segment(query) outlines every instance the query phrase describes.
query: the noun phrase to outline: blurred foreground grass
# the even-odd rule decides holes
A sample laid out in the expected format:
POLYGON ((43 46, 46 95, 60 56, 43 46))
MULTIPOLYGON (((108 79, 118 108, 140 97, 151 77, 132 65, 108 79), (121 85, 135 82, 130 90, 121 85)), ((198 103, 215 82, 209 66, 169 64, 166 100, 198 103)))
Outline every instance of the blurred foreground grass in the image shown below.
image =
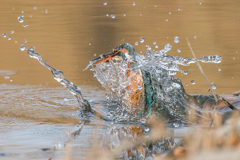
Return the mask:
MULTIPOLYGON (((219 112, 207 112, 204 116, 200 118, 189 116, 189 126, 183 136, 176 133, 176 129, 166 127, 162 120, 155 117, 151 117, 148 119, 149 131, 144 128, 133 125, 122 126, 115 126, 109 127, 105 137, 97 142, 91 145, 91 149, 88 155, 85 159, 112 160, 113 159, 161 159, 165 160, 184 159, 194 160, 195 159, 215 159, 222 160, 227 159, 231 160, 239 159, 240 155, 240 113, 237 111, 227 113, 223 114, 219 112), (156 147, 159 143, 163 146, 160 150, 156 147), (231 114, 230 118, 226 118, 231 114)), ((65 159, 68 160, 75 159, 77 158, 72 156, 72 150, 71 145, 67 145, 65 149, 65 159)), ((77 159, 83 159, 82 157, 78 157, 77 159)), ((92 136, 97 135, 94 132, 92 136)))

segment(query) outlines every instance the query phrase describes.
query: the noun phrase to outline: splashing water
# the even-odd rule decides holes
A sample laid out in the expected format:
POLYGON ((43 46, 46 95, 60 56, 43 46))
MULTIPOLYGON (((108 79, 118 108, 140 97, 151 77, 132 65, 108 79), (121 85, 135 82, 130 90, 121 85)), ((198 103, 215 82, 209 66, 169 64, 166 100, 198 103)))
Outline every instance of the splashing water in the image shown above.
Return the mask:
MULTIPOLYGON (((135 62, 131 68, 128 64, 129 59, 125 61, 112 59, 104 63, 97 63, 94 66, 92 60, 87 67, 92 66, 92 70, 96 78, 107 91, 107 106, 109 110, 108 116, 116 121, 125 121, 144 120, 144 118, 150 114, 154 114, 158 116, 162 116, 167 119, 168 122, 178 121, 183 123, 187 121, 186 118, 187 109, 193 103, 189 101, 195 98, 185 93, 181 80, 172 76, 179 72, 186 75, 188 71, 180 70, 178 65, 187 66, 198 61, 206 63, 220 63, 222 59, 220 55, 208 56, 204 56, 198 59, 190 58, 184 58, 177 56, 171 56, 166 53, 170 51, 172 46, 169 44, 165 45, 164 49, 153 52, 147 45, 147 52, 143 55, 138 54, 130 44, 127 43, 123 45, 133 50, 135 62), (137 89, 132 86, 138 84, 137 89), (137 92, 139 97, 135 97, 137 92)), ((203 106, 199 104, 196 104, 200 111, 203 106)))
POLYGON ((65 78, 63 72, 59 70, 57 70, 52 67, 44 62, 39 54, 32 50, 35 48, 31 47, 31 49, 26 49, 27 48, 23 45, 21 45, 20 50, 24 51, 25 49, 27 50, 28 54, 31 58, 37 59, 42 65, 51 71, 54 79, 59 82, 65 87, 77 98, 78 102, 80 105, 80 110, 85 112, 89 112, 93 113, 93 110, 92 110, 90 105, 88 101, 84 99, 80 90, 79 87, 76 86, 71 82, 66 79, 65 78))

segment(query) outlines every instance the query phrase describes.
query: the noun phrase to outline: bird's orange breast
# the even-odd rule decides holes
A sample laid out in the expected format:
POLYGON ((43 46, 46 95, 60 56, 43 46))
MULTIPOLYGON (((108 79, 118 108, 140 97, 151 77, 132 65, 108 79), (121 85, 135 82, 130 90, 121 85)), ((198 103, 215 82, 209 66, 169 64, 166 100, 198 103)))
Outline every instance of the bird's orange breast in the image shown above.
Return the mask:
POLYGON ((127 70, 125 75, 131 82, 131 84, 125 88, 127 89, 129 94, 128 99, 130 106, 135 108, 140 106, 143 99, 144 93, 144 86, 142 74, 141 70, 140 70, 136 73, 135 73, 131 70, 127 70))

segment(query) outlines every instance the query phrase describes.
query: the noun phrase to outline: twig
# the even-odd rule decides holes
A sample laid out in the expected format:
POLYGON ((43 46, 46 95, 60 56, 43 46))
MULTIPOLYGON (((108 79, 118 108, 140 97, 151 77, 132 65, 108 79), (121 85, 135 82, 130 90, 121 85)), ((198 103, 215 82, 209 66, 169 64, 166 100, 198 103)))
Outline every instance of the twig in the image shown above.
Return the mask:
POLYGON ((225 99, 217 94, 218 99, 222 100, 223 102, 224 103, 230 108, 233 110, 239 110, 239 109, 235 107, 225 99))

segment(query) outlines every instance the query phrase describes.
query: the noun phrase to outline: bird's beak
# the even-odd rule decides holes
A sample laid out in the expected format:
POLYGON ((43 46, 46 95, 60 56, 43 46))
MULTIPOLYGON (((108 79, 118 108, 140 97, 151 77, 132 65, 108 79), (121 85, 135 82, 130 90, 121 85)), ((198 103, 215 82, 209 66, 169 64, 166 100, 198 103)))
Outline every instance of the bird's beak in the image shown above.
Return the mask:
POLYGON ((99 63, 108 61, 114 57, 120 50, 116 51, 114 51, 109 53, 100 55, 99 57, 91 61, 89 62, 94 65, 99 63))

